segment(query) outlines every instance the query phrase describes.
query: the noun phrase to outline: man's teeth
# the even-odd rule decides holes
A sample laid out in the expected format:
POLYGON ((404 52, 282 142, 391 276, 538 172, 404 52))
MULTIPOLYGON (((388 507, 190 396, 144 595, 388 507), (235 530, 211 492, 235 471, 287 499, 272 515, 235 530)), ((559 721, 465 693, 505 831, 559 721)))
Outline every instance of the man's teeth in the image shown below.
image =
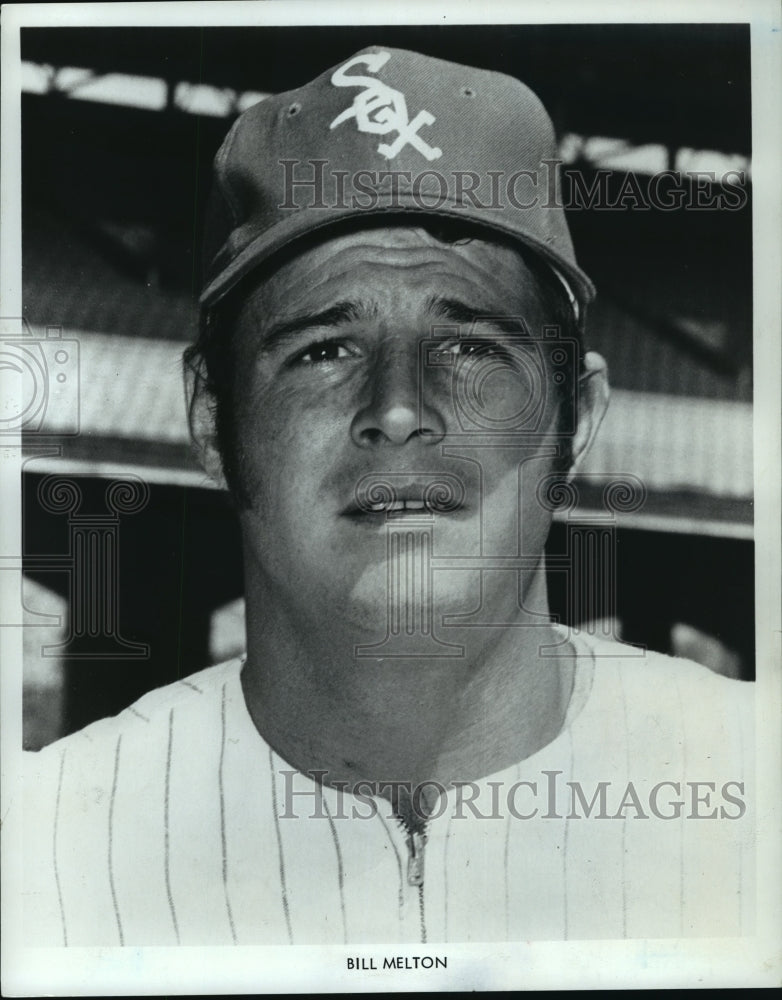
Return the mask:
POLYGON ((427 504, 422 500, 397 500, 392 502, 372 504, 372 510, 377 512, 409 510, 423 510, 427 508, 427 504))

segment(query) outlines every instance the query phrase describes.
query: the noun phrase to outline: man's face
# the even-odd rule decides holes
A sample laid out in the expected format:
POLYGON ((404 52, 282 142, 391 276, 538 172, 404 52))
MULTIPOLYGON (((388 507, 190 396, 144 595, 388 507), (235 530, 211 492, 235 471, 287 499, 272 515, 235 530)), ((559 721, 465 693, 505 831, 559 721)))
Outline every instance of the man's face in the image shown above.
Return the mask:
POLYGON ((336 617, 381 638, 385 631, 389 597, 388 533, 405 525, 417 540, 430 531, 433 557, 462 558, 460 566, 435 570, 434 615, 470 613, 481 598, 517 615, 519 597, 516 573, 494 573, 484 578, 468 561, 480 556, 541 556, 551 520, 536 498, 538 482, 555 465, 558 395, 550 379, 535 378, 541 361, 527 335, 537 340, 547 319, 535 282, 519 254, 508 246, 477 240, 443 244, 422 229, 391 227, 364 230, 328 239, 281 266, 252 293, 241 310, 236 331, 235 427, 240 485, 253 502, 240 515, 248 578, 300 615, 328 622, 336 617), (523 432, 523 414, 535 412, 535 435, 523 432), (392 493, 371 489, 375 479, 390 485, 392 493), (381 505, 385 496, 393 496, 392 510, 381 505))

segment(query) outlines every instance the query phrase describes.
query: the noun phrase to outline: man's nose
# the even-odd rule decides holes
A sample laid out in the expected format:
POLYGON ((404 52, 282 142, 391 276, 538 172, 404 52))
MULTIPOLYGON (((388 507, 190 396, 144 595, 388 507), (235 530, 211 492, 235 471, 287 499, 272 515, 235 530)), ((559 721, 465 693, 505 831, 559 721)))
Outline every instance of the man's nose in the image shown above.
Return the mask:
POLYGON ((424 395, 419 377, 417 352, 408 348, 386 352, 378 358, 371 374, 367 403, 358 410, 351 425, 351 432, 354 442, 362 448, 386 444, 401 445, 418 438, 422 443, 435 444, 442 440, 446 431, 442 412, 435 402, 424 395))

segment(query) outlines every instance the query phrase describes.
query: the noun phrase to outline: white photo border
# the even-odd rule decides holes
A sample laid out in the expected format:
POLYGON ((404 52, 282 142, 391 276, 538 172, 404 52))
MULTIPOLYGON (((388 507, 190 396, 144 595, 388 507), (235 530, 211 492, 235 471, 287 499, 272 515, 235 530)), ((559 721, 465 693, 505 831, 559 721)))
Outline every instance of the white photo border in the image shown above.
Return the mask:
MULTIPOLYGON (((782 179, 779 160, 782 147, 782 12, 774 0, 687 0, 683 2, 592 2, 531 0, 521 7, 510 2, 380 3, 270 0, 262 3, 154 3, 9 5, 2 10, 2 243, 0 247, 0 293, 3 315, 21 315, 20 27, 29 26, 164 26, 378 24, 535 23, 646 23, 742 22, 751 24, 752 76, 755 409, 754 420, 755 469, 758 818, 757 937, 741 939, 588 941, 449 945, 436 950, 448 952, 448 969, 429 972, 427 979, 392 970, 360 975, 346 971, 346 956, 368 953, 369 947, 307 947, 24 949, 18 939, 20 831, 5 826, 2 843, 2 985, 5 996, 65 996, 429 990, 774 986, 782 983, 782 917, 780 708, 782 704, 780 611, 782 604, 780 373, 782 369, 780 278, 782 271, 782 179)), ((21 743, 21 629, 0 629, 2 676, 2 817, 19 796, 19 758, 21 743)), ((3 545, 20 538, 20 463, 8 439, 2 449, 3 545)), ((394 946, 394 954, 415 956, 422 946, 394 946)), ((13 573, 3 573, 1 587, 14 587, 13 573)), ((4 393, 15 390, 5 377, 4 393)))

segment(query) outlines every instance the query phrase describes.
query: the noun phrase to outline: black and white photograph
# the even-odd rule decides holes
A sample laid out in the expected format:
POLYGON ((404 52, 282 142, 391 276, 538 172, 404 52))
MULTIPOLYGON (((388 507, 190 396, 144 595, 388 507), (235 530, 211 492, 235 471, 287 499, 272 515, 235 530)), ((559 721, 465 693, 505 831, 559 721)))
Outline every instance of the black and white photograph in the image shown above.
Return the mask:
POLYGON ((634 21, 609 4, 359 6, 272 1, 234 4, 72 4, 3 7, 2 338, 0 637, 3 653, 3 992, 8 996, 733 986, 780 986, 780 313, 780 7, 772 3, 639 3, 634 21))

